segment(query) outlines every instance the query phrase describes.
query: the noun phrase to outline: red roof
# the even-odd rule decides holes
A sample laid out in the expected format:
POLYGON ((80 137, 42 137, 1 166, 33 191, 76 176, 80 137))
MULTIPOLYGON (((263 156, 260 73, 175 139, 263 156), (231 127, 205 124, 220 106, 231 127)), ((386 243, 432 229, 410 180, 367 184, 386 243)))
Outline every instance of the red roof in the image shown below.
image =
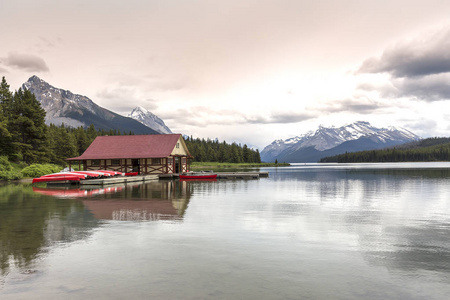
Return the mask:
POLYGON ((81 156, 67 159, 66 160, 106 159, 135 158, 158 158, 170 156, 182 134, 162 134, 160 135, 139 135, 117 136, 101 136, 97 137, 81 156))

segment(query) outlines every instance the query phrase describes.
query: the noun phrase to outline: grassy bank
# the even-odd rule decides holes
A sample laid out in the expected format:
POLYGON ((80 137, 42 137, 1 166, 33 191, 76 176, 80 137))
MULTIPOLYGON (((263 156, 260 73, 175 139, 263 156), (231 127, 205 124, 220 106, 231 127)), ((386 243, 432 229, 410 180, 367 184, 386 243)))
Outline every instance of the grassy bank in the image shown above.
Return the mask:
POLYGON ((192 171, 208 169, 229 169, 227 168, 233 169, 237 169, 241 168, 244 169, 248 168, 271 167, 279 167, 288 166, 291 164, 285 163, 277 163, 279 164, 271 163, 230 163, 208 162, 192 162, 191 165, 191 169, 192 171))

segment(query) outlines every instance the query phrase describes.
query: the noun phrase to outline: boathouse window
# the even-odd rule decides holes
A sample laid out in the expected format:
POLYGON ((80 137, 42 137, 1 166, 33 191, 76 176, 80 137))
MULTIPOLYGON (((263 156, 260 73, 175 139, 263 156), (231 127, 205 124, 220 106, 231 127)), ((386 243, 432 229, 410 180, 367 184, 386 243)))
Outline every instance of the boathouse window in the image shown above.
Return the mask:
POLYGON ((98 159, 94 160, 91 160, 91 166, 100 166, 100 160, 98 159))
POLYGON ((112 159, 111 161, 111 165, 114 166, 119 166, 120 164, 120 159, 112 159))
POLYGON ((161 159, 159 158, 152 158, 152 164, 155 165, 161 165, 161 159))
POLYGON ((168 164, 171 165, 173 164, 173 159, 174 158, 170 157, 168 159, 168 164))
POLYGON ((176 146, 176 148, 180 148, 180 143, 177 143, 176 146))

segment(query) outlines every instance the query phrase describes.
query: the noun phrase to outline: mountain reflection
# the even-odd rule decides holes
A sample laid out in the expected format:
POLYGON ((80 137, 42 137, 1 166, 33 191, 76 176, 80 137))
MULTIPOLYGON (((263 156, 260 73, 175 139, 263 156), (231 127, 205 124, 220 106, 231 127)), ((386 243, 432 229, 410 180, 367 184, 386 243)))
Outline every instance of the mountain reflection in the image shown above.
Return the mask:
POLYGON ((31 268, 35 260, 55 245, 70 243, 74 241, 85 239, 91 235, 93 229, 101 225, 102 220, 135 221, 176 220, 182 220, 188 204, 192 188, 188 182, 179 182, 170 181, 141 184, 117 186, 102 188, 95 187, 85 188, 71 188, 65 187, 45 188, 22 184, 1 186, 0 191, 0 270, 3 275, 8 273, 13 264, 18 268, 22 269, 31 268))

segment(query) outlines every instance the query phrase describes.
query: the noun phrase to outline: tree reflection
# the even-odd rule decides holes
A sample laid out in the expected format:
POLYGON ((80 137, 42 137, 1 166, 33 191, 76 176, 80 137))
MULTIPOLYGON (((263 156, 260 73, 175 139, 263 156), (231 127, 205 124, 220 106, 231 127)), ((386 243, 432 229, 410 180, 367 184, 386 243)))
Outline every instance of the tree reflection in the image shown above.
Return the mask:
POLYGON ((28 185, 16 184, 18 185, 7 185, 0 187, 0 266, 2 274, 7 273, 11 262, 20 268, 27 268, 51 243, 66 243, 85 236, 97 223, 90 213, 86 212, 81 202, 70 200, 62 201, 58 199, 33 193, 32 187, 28 185))

